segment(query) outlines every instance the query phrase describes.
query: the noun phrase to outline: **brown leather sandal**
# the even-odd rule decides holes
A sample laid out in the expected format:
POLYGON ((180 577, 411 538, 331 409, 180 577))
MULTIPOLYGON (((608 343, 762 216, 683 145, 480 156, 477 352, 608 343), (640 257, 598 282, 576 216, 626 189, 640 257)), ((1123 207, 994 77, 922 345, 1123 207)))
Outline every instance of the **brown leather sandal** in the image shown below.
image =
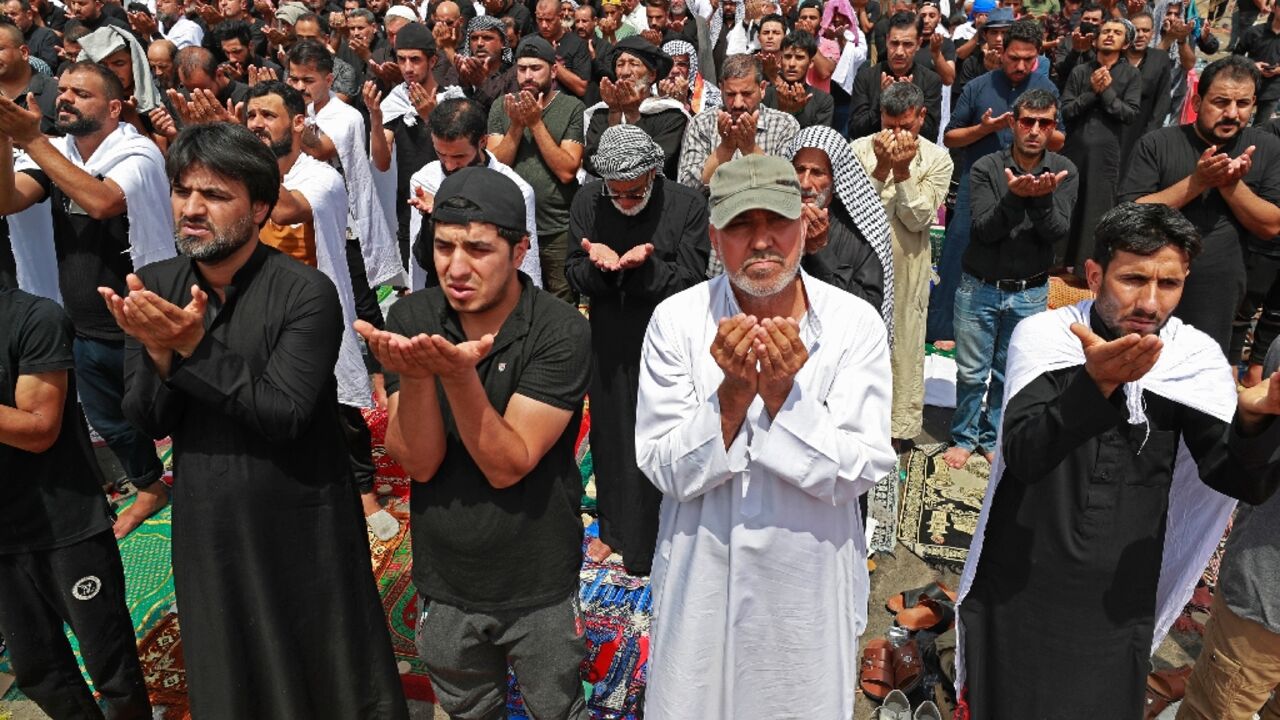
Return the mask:
POLYGON ((1155 671, 1148 675, 1147 680, 1146 701, 1144 715, 1144 720, 1153 720, 1170 705, 1184 698, 1187 681, 1192 671, 1192 666, 1183 666, 1178 668, 1155 671))
POLYGON ((877 639, 869 642, 862 652, 859 685, 864 695, 878 702, 882 701, 895 687, 894 650, 887 640, 877 639))
POLYGON ((928 630, 940 633, 950 628, 955 619, 955 609, 954 602, 949 598, 939 600, 926 595, 920 597, 915 607, 905 609, 897 614, 897 624, 911 631, 928 630))
POLYGON ((923 674, 923 664, 917 642, 913 639, 909 641, 900 647, 894 649, 892 658, 894 675, 894 688, 906 693, 910 693, 920 686, 923 674))
POLYGON ((886 602, 885 606, 888 611, 896 615, 906 609, 914 608, 918 605, 921 598, 927 597, 940 601, 949 601, 954 604, 957 594, 941 582, 933 582, 926 586, 902 592, 890 597, 886 602))

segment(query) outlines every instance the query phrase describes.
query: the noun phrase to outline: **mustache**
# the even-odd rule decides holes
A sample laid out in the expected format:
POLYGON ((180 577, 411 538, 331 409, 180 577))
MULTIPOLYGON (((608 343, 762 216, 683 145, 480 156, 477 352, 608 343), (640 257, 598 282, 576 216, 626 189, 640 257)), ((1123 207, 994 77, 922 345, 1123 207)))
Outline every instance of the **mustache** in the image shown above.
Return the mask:
POLYGON ((786 260, 784 256, 775 252, 765 251, 754 253, 745 258, 742 264, 745 267, 756 262, 765 261, 775 262, 785 264, 786 260))
POLYGON ((59 102, 56 107, 56 112, 64 112, 75 116, 78 118, 83 117, 83 113, 70 104, 63 102, 59 102))
POLYGON ((195 219, 185 215, 181 215, 177 223, 179 226, 186 225, 196 226, 211 232, 213 231, 213 226, 207 220, 195 219))

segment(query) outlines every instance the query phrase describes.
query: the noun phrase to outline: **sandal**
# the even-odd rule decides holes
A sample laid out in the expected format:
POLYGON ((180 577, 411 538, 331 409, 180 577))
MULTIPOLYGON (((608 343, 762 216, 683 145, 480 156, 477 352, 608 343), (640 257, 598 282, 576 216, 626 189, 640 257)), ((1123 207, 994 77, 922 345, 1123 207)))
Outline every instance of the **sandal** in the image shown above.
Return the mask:
POLYGON ((1186 683, 1192 671, 1192 666, 1184 666, 1179 668, 1156 671, 1148 675, 1144 716, 1144 720, 1153 720, 1170 705, 1182 699, 1185 695, 1186 683))
POLYGON ((940 582, 933 582, 926 586, 902 592, 890 597, 886 602, 885 606, 888 611, 896 615, 906 609, 913 608, 918 605, 920 598, 928 597, 941 601, 948 601, 954 604, 956 597, 956 593, 952 591, 944 584, 940 582))
POLYGON ((862 652, 859 685, 864 695, 878 702, 882 702, 895 687, 894 650, 886 639, 877 639, 869 642, 862 652))
POLYGON ((955 619, 955 604, 949 597, 941 600, 925 595, 920 597, 915 607, 905 609, 897 614, 897 625, 911 631, 928 630, 939 633, 944 632, 951 627, 955 619))
POLYGON ((921 685, 923 674, 923 665, 917 642, 913 639, 892 651, 892 659, 895 688, 909 694, 921 685))

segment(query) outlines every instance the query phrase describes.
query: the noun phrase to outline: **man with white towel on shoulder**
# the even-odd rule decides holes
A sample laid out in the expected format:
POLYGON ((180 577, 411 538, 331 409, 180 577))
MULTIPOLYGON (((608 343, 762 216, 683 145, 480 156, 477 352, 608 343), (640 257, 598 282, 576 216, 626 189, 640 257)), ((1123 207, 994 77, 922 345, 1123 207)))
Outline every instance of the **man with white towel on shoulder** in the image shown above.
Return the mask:
MULTIPOLYGON (((169 187, 161 153, 154 143, 121 120, 126 94, 118 77, 98 63, 82 61, 71 64, 58 79, 56 130, 66 137, 48 138, 40 132, 41 112, 21 108, 8 98, 0 96, 0 214, 9 216, 11 235, 28 243, 52 243, 56 255, 59 293, 75 328, 74 354, 77 385, 85 415, 121 463, 127 477, 139 491, 136 501, 115 521, 115 536, 121 538, 168 502, 168 491, 161 481, 164 471, 152 440, 128 423, 121 410, 124 388, 124 335, 98 296, 97 286, 108 286, 125 293, 125 277, 139 267, 176 256, 173 221, 168 206, 169 187), (22 213, 48 198, 47 212, 22 213), (12 160, 14 145, 26 151, 19 160, 12 160)), ((29 96, 26 107, 36 107, 29 96)))

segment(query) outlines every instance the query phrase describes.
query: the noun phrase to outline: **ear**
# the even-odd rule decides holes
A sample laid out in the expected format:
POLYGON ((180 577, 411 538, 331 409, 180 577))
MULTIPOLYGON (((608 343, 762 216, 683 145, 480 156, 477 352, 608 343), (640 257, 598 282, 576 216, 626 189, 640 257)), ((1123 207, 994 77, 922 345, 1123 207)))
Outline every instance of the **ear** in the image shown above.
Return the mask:
POLYGON ((305 131, 307 118, 304 112, 293 117, 292 121, 293 127, 293 132, 296 134, 300 134, 305 131))
POLYGON ((1096 261, 1088 258, 1085 262, 1085 275, 1090 291, 1096 295, 1098 294, 1102 286, 1104 273, 1103 267, 1096 261))
POLYGON ((251 203, 251 211, 254 219, 255 227, 262 227, 269 214, 271 207, 268 203, 259 201, 251 203))
POLYGON ((124 105, 123 101, 118 99, 113 99, 108 102, 108 112, 109 116, 118 121, 122 114, 124 105))
POLYGON ((523 264, 524 259, 529 251, 530 247, 530 242, 528 234, 522 236, 520 241, 513 246, 511 254, 514 268, 517 269, 523 264))
POLYGON ((488 136, 489 135, 485 134, 481 135, 478 146, 480 150, 487 150, 488 136))

